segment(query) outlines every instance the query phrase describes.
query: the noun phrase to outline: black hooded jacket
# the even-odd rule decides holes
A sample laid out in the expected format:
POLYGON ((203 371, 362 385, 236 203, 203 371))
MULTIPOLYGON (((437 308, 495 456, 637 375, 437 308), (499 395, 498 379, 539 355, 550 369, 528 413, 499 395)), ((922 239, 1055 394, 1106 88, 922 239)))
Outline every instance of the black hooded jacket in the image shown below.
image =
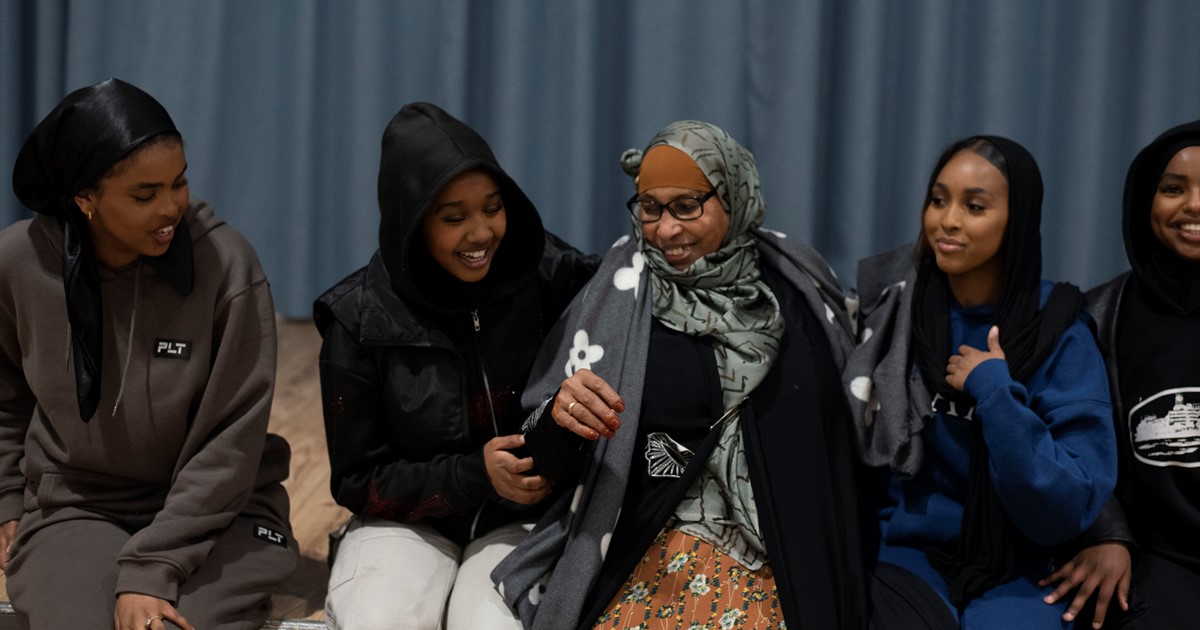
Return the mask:
MULTIPOLYGON (((1097 322, 1099 344, 1109 370, 1119 451, 1119 475, 1116 495, 1087 535, 1088 544, 1105 540, 1136 541, 1143 551, 1153 551, 1200 572, 1200 546, 1195 533, 1200 530, 1200 454, 1152 435, 1161 431, 1138 428, 1150 417, 1159 416, 1157 423, 1180 428, 1170 412, 1175 406, 1185 413, 1200 403, 1200 365, 1194 355, 1200 335, 1200 265, 1181 260, 1158 240, 1150 227, 1150 208, 1166 164, 1184 147, 1200 145, 1200 120, 1167 130, 1140 152, 1131 164, 1126 181, 1123 209, 1123 227, 1126 251, 1132 270, 1088 292, 1089 308, 1097 322)), ((1196 437, 1184 429, 1175 442, 1184 443, 1196 437)))
POLYGON ((321 384, 334 499, 354 512, 402 522, 428 521, 453 540, 463 542, 540 507, 525 508, 499 498, 486 473, 482 448, 494 436, 519 433, 524 414, 518 405, 531 365, 546 331, 598 266, 598 259, 583 255, 543 229, 535 207, 497 162, 485 141, 470 128, 431 104, 415 103, 402 108, 385 130, 379 180, 380 247, 367 266, 355 272, 324 293, 314 304, 314 319, 324 339, 320 359, 321 384), (452 179, 471 169, 486 169, 500 186, 508 226, 486 278, 472 285, 458 280, 435 263, 425 247, 422 223, 427 206, 452 179))

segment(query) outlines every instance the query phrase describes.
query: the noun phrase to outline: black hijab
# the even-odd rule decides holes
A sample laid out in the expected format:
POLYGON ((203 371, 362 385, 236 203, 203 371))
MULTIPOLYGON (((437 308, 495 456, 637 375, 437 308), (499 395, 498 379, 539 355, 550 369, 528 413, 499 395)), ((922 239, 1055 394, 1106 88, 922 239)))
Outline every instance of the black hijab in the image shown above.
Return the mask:
POLYGON ((1142 150, 1132 162, 1126 179, 1123 208, 1123 220, 1125 247, 1135 280, 1146 293, 1159 299, 1169 312, 1179 315, 1196 312, 1200 307, 1200 263, 1182 260, 1155 236, 1150 226, 1149 213, 1160 180, 1167 165, 1179 151, 1187 147, 1200 145, 1200 121, 1194 121, 1167 130, 1142 150))
MULTIPOLYGON (((1024 381, 1033 375, 1055 347, 1061 334, 1079 317, 1084 305, 1083 295, 1073 284, 1056 284, 1044 308, 1039 310, 1041 274, 1040 220, 1043 190, 1040 172, 1032 155, 1018 143, 998 136, 975 136, 954 143, 943 152, 930 176, 925 205, 941 171, 953 156, 964 150, 975 152, 999 168, 1009 185, 1009 213, 1002 244, 1004 259, 1002 283, 994 320, 1001 332, 1001 341, 1013 380, 1024 381)), ((951 600, 960 607, 1010 576, 1014 567, 1016 531, 1007 518, 988 474, 988 454, 980 420, 973 424, 967 497, 957 550, 930 549, 927 555, 949 584, 951 600)), ((952 354, 950 324, 951 295, 946 274, 939 269, 923 233, 919 237, 917 278, 914 286, 912 329, 916 364, 928 389, 971 408, 976 403, 968 394, 954 390, 946 381, 946 365, 952 354)))
MULTIPOLYGON (((69 93, 34 129, 19 151, 13 174, 13 191, 23 204, 35 212, 57 219, 63 230, 62 262, 64 283, 81 420, 88 422, 96 412, 101 393, 102 319, 100 281, 87 223, 73 198, 83 191, 96 188, 108 171, 144 143, 161 135, 180 136, 166 110, 149 94, 116 78, 69 93)), ((173 241, 164 255, 144 259, 184 295, 190 294, 194 282, 191 238, 185 221, 180 221, 173 241)))

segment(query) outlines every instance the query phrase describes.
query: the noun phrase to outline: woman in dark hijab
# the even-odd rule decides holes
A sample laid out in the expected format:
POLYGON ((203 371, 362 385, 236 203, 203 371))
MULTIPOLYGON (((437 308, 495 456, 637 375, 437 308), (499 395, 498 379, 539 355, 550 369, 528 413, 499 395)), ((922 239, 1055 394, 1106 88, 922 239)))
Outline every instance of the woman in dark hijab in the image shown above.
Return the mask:
POLYGON ((1084 316, 1082 294, 1074 287, 1040 280, 1041 177, 1032 156, 1017 143, 992 135, 957 141, 942 154, 929 179, 914 269, 911 247, 860 264, 859 284, 864 303, 873 305, 864 321, 863 340, 850 358, 845 379, 855 411, 863 456, 868 464, 889 468, 888 506, 880 512, 881 541, 874 596, 877 619, 896 620, 916 616, 937 627, 1004 628, 1061 628, 1062 607, 1048 608, 1040 599, 1050 591, 1036 583, 1051 567, 1050 547, 1077 536, 1094 521, 1115 483, 1115 456, 1104 368, 1084 316))
POLYGON ((13 606, 32 628, 64 628, 111 618, 119 630, 179 628, 240 628, 263 621, 271 589, 289 575, 298 553, 289 532, 287 496, 279 482, 287 476, 288 444, 267 433, 276 358, 273 307, 266 279, 249 244, 204 203, 190 199, 182 139, 166 111, 154 98, 128 83, 113 79, 70 93, 31 133, 18 155, 13 174, 14 193, 37 216, 0 231, 0 523, 0 558, 13 606))
POLYGON ((1074 616, 1096 592, 1095 625, 1114 615, 1118 624, 1131 617, 1139 629, 1194 627, 1200 613, 1200 478, 1200 365, 1196 352, 1200 344, 1200 120, 1169 129, 1142 150, 1130 165, 1124 191, 1124 239, 1131 270, 1088 293, 1089 307, 1098 324, 1100 345, 1108 367, 1114 403, 1120 470, 1117 495, 1088 537, 1095 542, 1045 581, 1060 582, 1051 599, 1057 600, 1079 586, 1067 614, 1074 616), (1121 611, 1108 606, 1114 595, 1121 611))

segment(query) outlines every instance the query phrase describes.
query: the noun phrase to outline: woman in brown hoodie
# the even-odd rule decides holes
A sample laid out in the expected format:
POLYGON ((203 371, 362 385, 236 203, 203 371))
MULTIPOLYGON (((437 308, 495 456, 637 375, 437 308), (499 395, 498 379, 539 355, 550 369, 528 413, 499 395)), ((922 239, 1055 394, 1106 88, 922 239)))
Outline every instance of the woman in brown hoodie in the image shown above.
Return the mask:
POLYGON ((116 79, 71 92, 33 131, 18 155, 13 174, 14 193, 36 216, 0 232, 0 567, 6 571, 11 602, 30 628, 104 627, 111 623, 119 630, 259 627, 271 588, 290 573, 297 557, 288 522, 287 496, 279 482, 287 475, 288 449, 282 438, 266 438, 276 356, 273 306, 266 280, 250 245, 203 203, 189 199, 183 143, 167 112, 151 95, 116 79))

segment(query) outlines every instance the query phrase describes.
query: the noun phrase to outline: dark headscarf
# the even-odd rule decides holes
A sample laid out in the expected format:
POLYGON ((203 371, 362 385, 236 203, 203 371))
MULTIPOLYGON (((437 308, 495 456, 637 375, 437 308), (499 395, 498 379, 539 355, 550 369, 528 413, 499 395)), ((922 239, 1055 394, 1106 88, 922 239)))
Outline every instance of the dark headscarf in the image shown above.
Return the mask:
MULTIPOLYGON (((930 192, 947 162, 962 150, 974 151, 999 168, 1009 184, 1009 212, 1001 249, 1004 259, 1001 290, 994 321, 1000 330, 1002 344, 1013 380, 1025 381, 1037 370, 1057 344, 1059 337, 1079 316, 1084 306, 1083 294, 1074 286, 1062 282, 1054 287, 1044 308, 1039 311, 1041 274, 1040 222, 1043 190, 1039 168, 1031 154, 1016 142, 998 136, 977 136, 956 142, 943 152, 931 174, 924 208, 928 206, 930 192)), ((1011 575, 1015 561, 1015 530, 1007 518, 989 477, 987 448, 983 438, 981 420, 972 424, 968 492, 957 550, 929 550, 930 559, 948 581, 951 600, 960 607, 1011 575)), ((913 295, 913 343, 917 364, 927 388, 970 409, 976 402, 967 394, 953 389, 945 380, 947 362, 953 353, 949 321, 951 298, 947 276, 939 268, 922 232, 918 249, 918 272, 913 295)))
POLYGON ((1175 314, 1195 312, 1200 305, 1200 263, 1183 260, 1165 246, 1153 233, 1149 218, 1150 208, 1160 180, 1167 165, 1179 151, 1187 147, 1200 145, 1200 121, 1195 121, 1167 130, 1141 151, 1132 162, 1127 175, 1124 193, 1123 214, 1125 248, 1136 282, 1158 298, 1175 314))
MULTIPOLYGON (((144 143, 160 135, 180 135, 165 109, 152 96, 119 79, 112 79, 70 93, 35 127, 18 154, 13 173, 13 192, 29 209, 57 220, 63 229, 63 274, 81 419, 88 422, 95 412, 101 395, 102 317, 99 275, 86 220, 73 198, 82 192, 96 187, 110 169, 144 143)), ((169 280, 184 296, 190 293, 193 283, 191 240, 185 220, 180 222, 166 254, 145 260, 169 280)))
POLYGON ((381 160, 378 181, 378 199, 381 216, 379 231, 380 252, 394 290, 408 304, 441 311, 471 307, 496 295, 486 293, 511 288, 513 278, 528 274, 540 261, 544 247, 544 229, 536 208, 512 178, 502 169, 486 141, 473 129, 433 104, 417 102, 404 105, 388 124, 383 135, 381 160), (433 260, 426 246, 423 230, 423 218, 428 207, 455 177, 472 169, 484 169, 495 179, 504 202, 507 228, 487 277, 476 283, 466 283, 457 279, 433 260))

